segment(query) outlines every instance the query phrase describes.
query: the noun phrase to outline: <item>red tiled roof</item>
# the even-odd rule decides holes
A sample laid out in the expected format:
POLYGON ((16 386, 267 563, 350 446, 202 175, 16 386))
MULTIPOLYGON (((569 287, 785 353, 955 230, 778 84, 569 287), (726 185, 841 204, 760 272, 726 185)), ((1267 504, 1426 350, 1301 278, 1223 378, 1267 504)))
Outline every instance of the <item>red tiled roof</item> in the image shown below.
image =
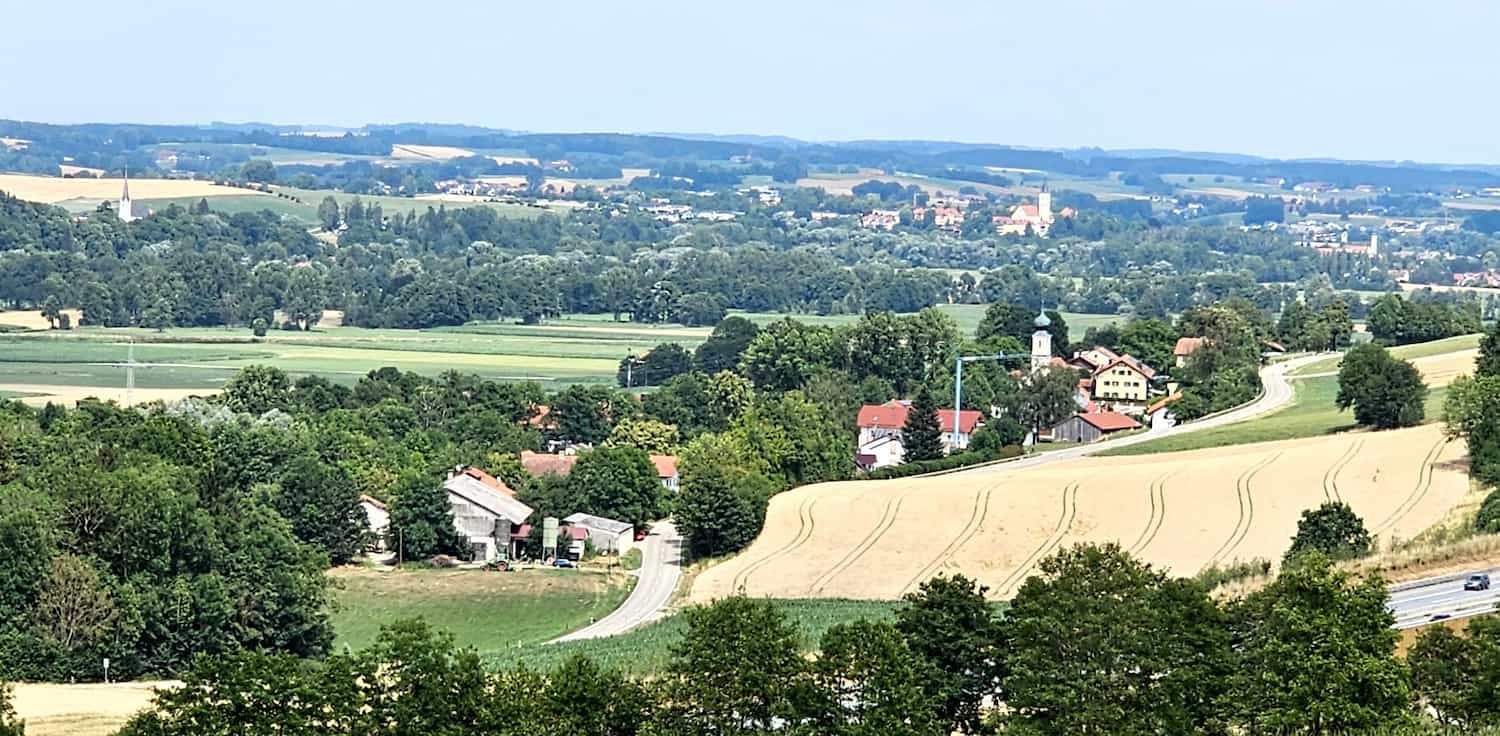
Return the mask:
POLYGON ((1107 411, 1105 412, 1081 413, 1076 415, 1081 419, 1102 431, 1106 432, 1138 428, 1142 425, 1131 417, 1115 412, 1107 411))
POLYGON ((588 531, 585 527, 579 526, 569 526, 565 528, 566 537, 576 541, 581 541, 587 539, 588 531))
MULTIPOLYGON (((898 429, 904 427, 910 407, 910 401, 893 400, 881 405, 865 405, 860 409, 857 419, 857 427, 862 428, 875 428, 898 429)), ((976 410, 960 410, 959 415, 959 431, 966 434, 972 433, 982 419, 982 413, 976 410)), ((954 431, 954 413, 952 408, 938 410, 939 424, 941 432, 950 433, 954 431)))
POLYGON ((1152 403, 1146 409, 1146 413, 1150 414, 1155 412, 1161 408, 1181 398, 1182 394, 1179 392, 1163 397, 1152 403))
POLYGON ((1191 354, 1204 344, 1205 339, 1201 337, 1183 337, 1178 339, 1174 347, 1174 356, 1184 357, 1191 354))
POLYGON ((387 504, 371 496, 362 494, 359 499, 363 503, 367 503, 381 510, 388 510, 387 504))
POLYGON ((677 464, 677 457, 672 455, 651 455, 650 459, 656 469, 659 478, 670 478, 678 475, 677 464))
POLYGON ((516 497, 515 491, 502 481, 490 475, 481 469, 471 466, 464 469, 463 474, 475 479, 480 482, 493 489, 511 497, 516 497))
POLYGON ((520 459, 524 468, 533 476, 541 476, 550 474, 565 477, 570 473, 578 458, 576 455, 564 455, 542 454, 525 450, 520 453, 520 459))

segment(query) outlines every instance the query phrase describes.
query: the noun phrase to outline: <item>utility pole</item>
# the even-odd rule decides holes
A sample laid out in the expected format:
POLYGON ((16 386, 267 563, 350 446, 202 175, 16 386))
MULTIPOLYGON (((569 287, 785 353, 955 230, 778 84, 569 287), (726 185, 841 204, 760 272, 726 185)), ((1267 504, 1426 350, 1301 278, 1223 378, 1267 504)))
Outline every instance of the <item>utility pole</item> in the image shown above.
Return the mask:
POLYGON ((1029 358, 1031 353, 1002 353, 996 354, 965 356, 961 355, 955 357, 955 376, 952 441, 952 451, 956 452, 959 448, 960 425, 963 367, 966 362, 987 361, 999 361, 1003 360, 1029 358))
POLYGON ((643 362, 640 358, 629 354, 625 359, 627 371, 627 379, 626 388, 630 388, 633 387, 633 366, 638 363, 643 362))

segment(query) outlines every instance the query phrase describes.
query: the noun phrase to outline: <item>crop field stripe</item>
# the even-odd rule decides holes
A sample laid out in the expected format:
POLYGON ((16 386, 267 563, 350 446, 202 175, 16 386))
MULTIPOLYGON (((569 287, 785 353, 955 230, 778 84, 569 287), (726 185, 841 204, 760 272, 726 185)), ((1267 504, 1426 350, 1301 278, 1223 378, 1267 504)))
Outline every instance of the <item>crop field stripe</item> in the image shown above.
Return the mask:
POLYGON ((1163 524, 1166 511, 1164 492, 1165 483, 1176 471, 1169 471, 1153 481, 1148 491, 1151 508, 1147 524, 1135 541, 1126 551, 1131 555, 1138 555, 1146 549, 1154 540, 1163 524))
POLYGON ((1415 508, 1425 495, 1431 484, 1434 466, 1437 458, 1448 441, 1447 437, 1441 437, 1433 446, 1424 458, 1422 466, 1419 470, 1419 476, 1411 494, 1376 527, 1373 534, 1378 535, 1384 533, 1390 529, 1415 508))
POLYGON ((905 494, 887 501, 880 520, 867 536, 842 559, 816 580, 809 590, 814 593, 819 593, 839 575, 851 568, 863 555, 876 545, 889 529, 893 526, 900 512, 901 507, 905 499, 905 494))
POLYGON ((1244 496, 1248 513, 1244 527, 1240 530, 1239 537, 1225 552, 1225 559, 1234 552, 1246 539, 1253 524, 1254 516, 1254 501, 1252 484, 1255 478, 1259 473, 1278 459, 1283 453, 1279 452, 1256 467, 1249 475, 1244 478, 1244 496))
POLYGON ((1076 494, 1080 483, 1074 482, 1064 487, 1062 495, 1062 511, 1053 532, 1002 582, 998 589, 1001 595, 1009 593, 1023 581, 1039 560, 1059 545, 1069 529, 1076 514, 1076 494))
POLYGON ((1253 498, 1250 493, 1250 482, 1257 473, 1280 456, 1279 452, 1264 460, 1260 461, 1243 471, 1236 480, 1236 493, 1239 504, 1239 514, 1235 525, 1230 534, 1210 558, 1205 568, 1217 565, 1244 541, 1253 522, 1254 511, 1253 498))
POLYGON ((751 575, 766 565, 796 550, 811 537, 815 528, 815 520, 813 516, 814 507, 823 497, 810 495, 799 505, 798 512, 799 529, 797 533, 790 542, 761 559, 749 564, 734 577, 731 589, 738 593, 743 593, 751 575))
POLYGON ((1325 473, 1323 477, 1323 488, 1326 502, 1338 502, 1342 501, 1337 485, 1337 479, 1340 472, 1354 459, 1364 442, 1364 438, 1359 438, 1345 451, 1325 473))
POLYGON ((911 578, 902 591, 902 595, 912 592, 928 577, 950 559, 978 533, 988 513, 992 494, 1001 484, 997 483, 980 492, 976 492, 971 515, 963 528, 936 557, 911 578))

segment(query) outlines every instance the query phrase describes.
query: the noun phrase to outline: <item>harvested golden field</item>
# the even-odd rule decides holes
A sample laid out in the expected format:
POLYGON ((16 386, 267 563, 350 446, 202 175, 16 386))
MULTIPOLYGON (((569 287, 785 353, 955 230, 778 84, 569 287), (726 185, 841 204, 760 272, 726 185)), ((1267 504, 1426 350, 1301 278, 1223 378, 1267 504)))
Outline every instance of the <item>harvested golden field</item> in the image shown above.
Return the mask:
POLYGON ((136 388, 128 392, 124 387, 78 386, 13 383, 0 383, 0 393, 19 394, 23 403, 35 406, 42 406, 49 403, 71 406, 84 399, 95 398, 104 401, 113 401, 123 405, 141 404, 159 400, 172 401, 192 396, 204 396, 217 393, 219 389, 209 388, 178 389, 174 388, 136 388))
POLYGON ((66 177, 81 174, 87 174, 92 177, 97 177, 102 176, 106 173, 103 169, 64 164, 59 164, 59 171, 60 175, 66 177))
MULTIPOLYGON (((50 328, 50 322, 41 314, 40 310, 7 310, 0 312, 0 325, 20 327, 33 330, 45 330, 50 328)), ((80 309, 63 309, 63 313, 67 314, 74 325, 79 325, 82 314, 80 309)))
POLYGON ((180 682, 132 682, 107 684, 17 684, 14 691, 14 703, 19 717, 25 721, 27 736, 103 736, 114 733, 134 714, 150 706, 156 688, 175 688, 180 682))
POLYGON ((475 152, 458 147, 405 144, 392 144, 391 158, 407 160, 446 160, 474 156, 475 152))
MULTIPOLYGON (((51 204, 76 199, 115 200, 122 193, 123 179, 66 178, 16 174, 0 174, 0 190, 24 200, 51 204)), ((130 184, 131 196, 137 200, 224 196, 272 196, 254 190, 218 185, 208 181, 155 179, 131 179, 130 184)))
POLYGON ((1409 539, 1440 520, 1469 490, 1462 441, 1448 441, 1438 424, 1378 433, 1366 432, 1156 455, 1080 459, 1011 470, 1006 468, 921 479, 824 484, 796 489, 773 499, 764 532, 745 552, 700 574, 691 593, 700 602, 742 590, 753 597, 896 599, 935 574, 961 572, 988 586, 993 597, 1009 598, 1040 560, 1060 547, 1081 542, 1117 542, 1141 559, 1184 576, 1206 567, 1260 558, 1278 560, 1289 543, 1301 512, 1331 499, 1347 501, 1381 540, 1409 539))
POLYGON ((1478 348, 1436 355, 1419 357, 1410 360, 1421 372, 1425 382, 1432 387, 1447 386, 1458 376, 1473 374, 1478 356, 1478 348))

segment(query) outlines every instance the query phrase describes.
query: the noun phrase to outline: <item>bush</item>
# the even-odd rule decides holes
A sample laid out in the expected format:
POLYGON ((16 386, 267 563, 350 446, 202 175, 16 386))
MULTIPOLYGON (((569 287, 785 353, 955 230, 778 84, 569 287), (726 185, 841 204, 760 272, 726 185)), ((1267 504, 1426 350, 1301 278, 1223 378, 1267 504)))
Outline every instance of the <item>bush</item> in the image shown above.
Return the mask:
POLYGON ((1269 575, 1272 565, 1269 560, 1261 559, 1255 559, 1245 562, 1237 562, 1224 567, 1215 566, 1207 567, 1196 574, 1193 579, 1209 590, 1228 583, 1242 581, 1250 578, 1269 575))
POLYGON ((955 469, 1001 459, 1013 458, 1024 454, 1024 449, 1018 445, 1009 445, 1004 447, 996 454, 972 451, 955 454, 932 460, 914 462, 880 468, 869 473, 866 478, 878 480, 900 478, 927 473, 955 469))
POLYGON ((1483 501, 1474 521, 1474 527, 1477 532, 1484 533, 1495 533, 1500 532, 1500 489, 1489 493, 1483 501))

